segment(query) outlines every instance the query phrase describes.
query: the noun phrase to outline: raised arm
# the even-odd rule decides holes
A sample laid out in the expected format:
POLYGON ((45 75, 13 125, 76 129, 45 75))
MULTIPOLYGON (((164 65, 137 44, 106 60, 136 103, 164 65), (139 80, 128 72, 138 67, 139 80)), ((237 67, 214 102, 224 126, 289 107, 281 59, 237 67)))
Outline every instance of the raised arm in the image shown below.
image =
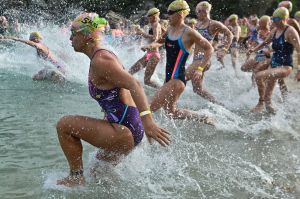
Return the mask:
POLYGON ((255 47, 256 48, 250 49, 249 50, 247 53, 247 54, 251 54, 249 53, 255 52, 259 50, 266 45, 270 44, 272 40, 273 35, 274 35, 276 30, 274 28, 271 32, 264 41, 265 42, 263 42, 255 47))
POLYGON ((1 38, 6 39, 8 39, 24 43, 30 46, 37 48, 37 47, 36 43, 32 41, 19 38, 11 36, 4 36, 1 38))
POLYGON ((223 42, 224 48, 228 50, 232 42, 233 38, 233 34, 231 32, 226 26, 219 22, 215 22, 215 28, 218 33, 223 33, 225 38, 223 42))

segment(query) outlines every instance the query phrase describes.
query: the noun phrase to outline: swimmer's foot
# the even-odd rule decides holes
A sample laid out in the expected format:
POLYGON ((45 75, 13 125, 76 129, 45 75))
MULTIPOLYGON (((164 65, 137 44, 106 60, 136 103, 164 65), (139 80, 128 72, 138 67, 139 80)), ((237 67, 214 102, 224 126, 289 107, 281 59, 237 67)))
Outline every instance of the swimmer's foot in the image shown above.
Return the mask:
POLYGON ((202 115, 201 117, 200 115, 198 121, 202 123, 207 124, 213 126, 215 126, 216 121, 215 120, 215 119, 206 115, 202 115))
POLYGON ((222 67, 217 68, 217 70, 221 70, 225 68, 225 66, 220 66, 222 67))
POLYGON ((268 113, 275 114, 276 112, 274 108, 273 107, 271 102, 268 103, 267 104, 266 102, 265 107, 268 113))
POLYGON ((255 107, 250 110, 252 113, 261 113, 264 109, 264 104, 261 100, 255 107))
POLYGON ((83 172, 81 171, 77 171, 75 172, 71 171, 71 174, 68 176, 60 180, 57 180, 57 185, 62 185, 68 187, 82 186, 85 185, 85 179, 83 175, 83 172))

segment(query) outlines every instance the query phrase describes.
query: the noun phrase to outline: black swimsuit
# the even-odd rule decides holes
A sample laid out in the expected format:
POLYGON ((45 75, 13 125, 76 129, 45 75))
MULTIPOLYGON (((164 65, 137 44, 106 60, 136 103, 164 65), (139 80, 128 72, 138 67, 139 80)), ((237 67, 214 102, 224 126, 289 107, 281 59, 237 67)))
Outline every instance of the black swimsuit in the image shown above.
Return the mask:
POLYGON ((177 79, 181 80, 184 84, 186 84, 185 73, 185 64, 187 60, 190 53, 186 50, 184 46, 182 41, 182 37, 186 29, 187 28, 185 28, 180 36, 177 40, 171 40, 169 35, 167 35, 165 43, 166 53, 167 51, 166 57, 167 55, 166 70, 166 77, 165 82, 167 82, 171 80, 172 79, 177 79))

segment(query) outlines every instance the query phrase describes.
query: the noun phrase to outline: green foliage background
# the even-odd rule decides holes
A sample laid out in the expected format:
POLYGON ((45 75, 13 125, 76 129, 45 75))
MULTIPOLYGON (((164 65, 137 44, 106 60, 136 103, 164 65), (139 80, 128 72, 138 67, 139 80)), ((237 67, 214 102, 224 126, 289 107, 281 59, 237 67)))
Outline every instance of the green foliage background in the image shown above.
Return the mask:
MULTIPOLYGON (((142 15, 150 8, 154 6, 158 7, 162 13, 166 13, 167 7, 174 0, 0 0, 1 5, 0 8, 0 14, 9 12, 10 9, 19 10, 27 10, 47 13, 50 16, 54 18, 58 18, 62 16, 71 9, 79 8, 88 11, 93 11, 98 13, 103 16, 110 10, 114 11, 127 17, 137 14, 142 15)), ((271 15, 280 0, 207 0, 213 5, 212 12, 212 16, 214 19, 223 20, 231 14, 234 13, 240 16, 246 16, 253 14, 261 15, 266 14, 271 15)), ((190 16, 194 15, 195 6, 201 1, 197 0, 187 0, 188 3, 192 11, 190 16)), ((300 10, 300 0, 291 0, 294 5, 292 15, 297 11, 300 10)))

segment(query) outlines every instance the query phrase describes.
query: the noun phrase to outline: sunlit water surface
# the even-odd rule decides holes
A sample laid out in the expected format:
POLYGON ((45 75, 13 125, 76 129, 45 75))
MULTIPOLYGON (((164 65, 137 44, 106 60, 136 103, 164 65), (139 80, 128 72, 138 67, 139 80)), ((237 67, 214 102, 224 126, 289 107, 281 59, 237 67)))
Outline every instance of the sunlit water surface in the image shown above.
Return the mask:
MULTIPOLYGON (((33 198, 174 198, 300 198, 300 160, 299 131, 300 127, 299 100, 299 87, 292 79, 288 80, 290 91, 287 101, 283 103, 277 86, 273 98, 278 113, 272 116, 265 114, 250 114, 249 109, 256 104, 258 97, 257 90, 251 87, 250 75, 239 71, 238 77, 234 77, 234 72, 231 66, 230 57, 226 56, 226 69, 218 71, 219 64, 214 57, 210 71, 206 73, 205 85, 209 91, 225 104, 225 108, 208 102, 194 94, 189 82, 177 106, 192 109, 199 112, 208 114, 216 118, 218 124, 215 128, 189 121, 170 120, 161 110, 154 114, 156 121, 171 133, 172 141, 170 147, 164 148, 157 144, 149 145, 146 139, 115 168, 103 163, 98 163, 96 178, 89 177, 89 171, 94 164, 94 157, 96 149, 84 143, 84 163, 88 184, 82 188, 71 189, 55 186, 56 180, 67 175, 68 169, 67 162, 59 145, 55 127, 56 123, 61 116, 75 114, 102 118, 103 114, 95 101, 89 97, 87 86, 87 76, 90 62, 87 57, 73 51, 69 39, 69 33, 63 33, 56 25, 38 30, 44 35, 44 41, 59 59, 68 66, 68 82, 64 85, 47 82, 33 82, 31 76, 46 65, 36 57, 36 50, 21 43, 1 44, 11 47, 1 48, 0 61, 0 95, 0 199, 33 198)), ((116 53, 127 69, 144 54, 137 46, 119 45, 108 47, 116 53)), ((153 78, 162 85, 164 78, 164 63, 160 63, 153 78)), ((144 87, 148 96, 153 96, 155 89, 144 87)), ((134 76, 143 81, 143 70, 134 76)), ((29 32, 37 30, 32 28, 21 36, 27 38, 29 32)), ((241 58, 238 64, 239 67, 245 58, 241 58)))

